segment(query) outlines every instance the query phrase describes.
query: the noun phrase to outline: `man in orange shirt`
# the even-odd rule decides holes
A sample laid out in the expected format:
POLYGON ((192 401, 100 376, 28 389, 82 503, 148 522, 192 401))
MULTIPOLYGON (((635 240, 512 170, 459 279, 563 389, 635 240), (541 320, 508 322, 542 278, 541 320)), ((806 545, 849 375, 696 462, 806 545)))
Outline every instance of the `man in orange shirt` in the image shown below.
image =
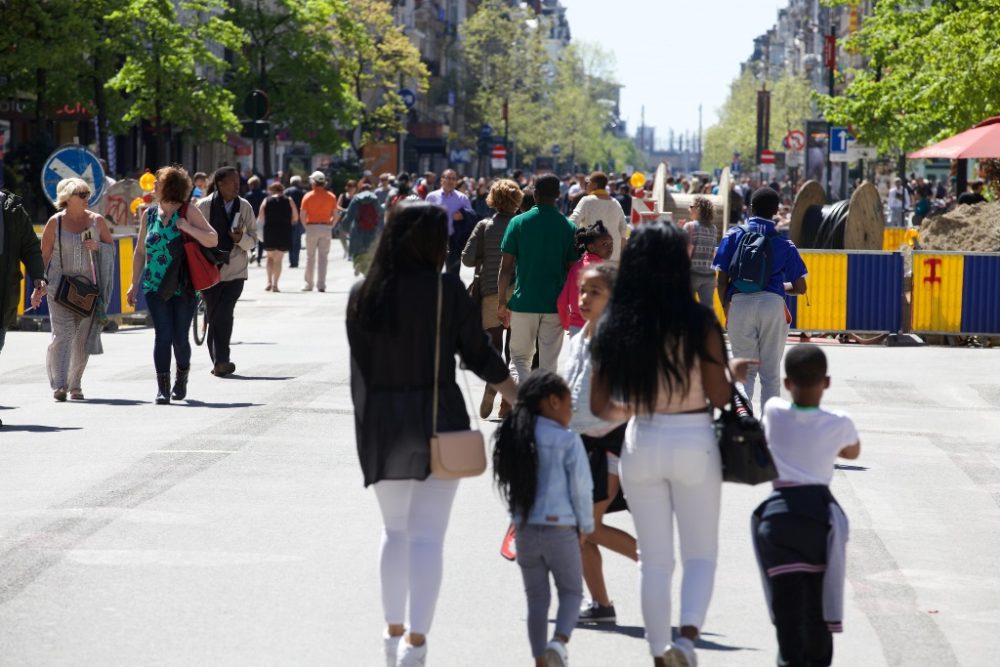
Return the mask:
POLYGON ((301 205, 301 217, 306 233, 306 253, 305 284, 301 291, 312 291, 317 267, 317 253, 318 255, 318 276, 316 276, 316 286, 319 292, 325 292, 328 257, 332 238, 332 228, 339 216, 336 196, 326 189, 327 180, 324 172, 316 171, 309 177, 313 189, 304 195, 301 205))

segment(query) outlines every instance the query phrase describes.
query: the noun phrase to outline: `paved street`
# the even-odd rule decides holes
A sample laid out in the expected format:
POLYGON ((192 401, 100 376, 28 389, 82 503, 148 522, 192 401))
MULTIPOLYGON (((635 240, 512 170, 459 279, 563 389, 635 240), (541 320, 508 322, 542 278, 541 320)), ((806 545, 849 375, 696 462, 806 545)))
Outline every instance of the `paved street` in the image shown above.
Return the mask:
MULTIPOLYGON (((335 246, 329 292, 300 293, 301 270, 285 270, 280 294, 264 292, 264 271, 255 267, 237 310, 234 378, 213 378, 205 349, 196 347, 188 402, 155 407, 151 329, 141 328, 104 336, 106 355, 93 357, 83 382, 88 402, 55 404, 44 374, 47 334, 11 332, 0 362, 0 628, 0 665, 381 665, 381 625, 376 557, 381 526, 373 493, 363 489, 356 461, 343 316, 352 274, 335 246)), ((851 411, 862 435, 862 458, 837 472, 833 489, 852 521, 845 634, 836 638, 835 665, 995 666, 1000 650, 1000 390, 994 350, 829 347, 833 384, 826 404, 851 411)), ((488 477, 462 483, 449 528, 444 585, 430 642, 430 665, 529 665, 520 575, 497 554, 507 521, 488 477)), ((704 667, 773 664, 775 644, 749 542, 749 514, 767 490, 725 485, 717 588, 698 658, 704 667)), ((569 646, 574 666, 648 665, 634 565, 609 554, 604 565, 620 619, 618 627, 578 630, 569 646)), ((469 377, 474 398, 481 395, 482 383, 469 377)), ((630 518, 616 514, 613 522, 629 529, 630 518)))

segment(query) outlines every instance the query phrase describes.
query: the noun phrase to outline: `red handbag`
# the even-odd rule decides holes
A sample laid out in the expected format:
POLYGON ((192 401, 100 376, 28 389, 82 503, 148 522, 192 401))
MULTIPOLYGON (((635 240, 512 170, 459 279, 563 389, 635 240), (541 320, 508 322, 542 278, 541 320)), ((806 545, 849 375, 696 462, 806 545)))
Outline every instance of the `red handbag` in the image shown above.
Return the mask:
MULTIPOLYGON (((186 232, 183 236, 183 246, 187 262, 188 270, 192 286, 197 291, 203 291, 215 286, 221 281, 220 271, 214 260, 208 257, 203 246, 186 232)), ((180 216, 185 218, 187 204, 183 204, 180 211, 180 216)))

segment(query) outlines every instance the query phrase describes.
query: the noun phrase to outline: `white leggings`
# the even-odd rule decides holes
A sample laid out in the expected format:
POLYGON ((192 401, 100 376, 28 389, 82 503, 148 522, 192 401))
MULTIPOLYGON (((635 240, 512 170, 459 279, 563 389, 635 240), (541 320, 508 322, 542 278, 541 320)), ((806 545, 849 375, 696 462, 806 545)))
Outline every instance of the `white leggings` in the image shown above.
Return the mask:
POLYGON ((406 604, 409 597, 409 632, 427 635, 431 625, 442 579, 444 538, 452 505, 458 486, 458 480, 442 480, 432 476, 424 480, 382 480, 373 485, 383 518, 384 528, 380 557, 382 600, 386 623, 390 625, 406 625, 406 604))
POLYGON ((680 626, 702 627, 713 590, 718 548, 718 531, 721 485, 721 461, 709 413, 681 415, 657 414, 650 418, 634 418, 628 425, 621 457, 621 482, 635 524, 639 558, 642 614, 651 655, 660 658, 669 647, 671 639, 671 581, 674 565, 673 524, 676 516, 682 565, 680 626))

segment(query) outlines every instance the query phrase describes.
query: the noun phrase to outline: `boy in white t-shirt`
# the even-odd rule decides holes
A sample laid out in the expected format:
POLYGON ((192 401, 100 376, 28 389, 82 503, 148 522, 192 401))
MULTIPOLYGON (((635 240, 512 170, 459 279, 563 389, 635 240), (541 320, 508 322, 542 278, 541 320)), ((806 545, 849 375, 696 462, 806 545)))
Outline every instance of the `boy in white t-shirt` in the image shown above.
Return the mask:
POLYGON ((832 663, 833 646, 832 633, 842 631, 843 594, 847 532, 847 520, 829 489, 836 458, 857 459, 860 453, 860 443, 854 424, 845 413, 820 408, 820 400, 830 384, 825 353, 816 345, 804 344, 793 347, 785 357, 785 388, 792 394, 792 403, 775 396, 766 403, 762 421, 778 474, 772 494, 756 510, 751 521, 754 545, 779 646, 778 665, 821 667, 832 663))

